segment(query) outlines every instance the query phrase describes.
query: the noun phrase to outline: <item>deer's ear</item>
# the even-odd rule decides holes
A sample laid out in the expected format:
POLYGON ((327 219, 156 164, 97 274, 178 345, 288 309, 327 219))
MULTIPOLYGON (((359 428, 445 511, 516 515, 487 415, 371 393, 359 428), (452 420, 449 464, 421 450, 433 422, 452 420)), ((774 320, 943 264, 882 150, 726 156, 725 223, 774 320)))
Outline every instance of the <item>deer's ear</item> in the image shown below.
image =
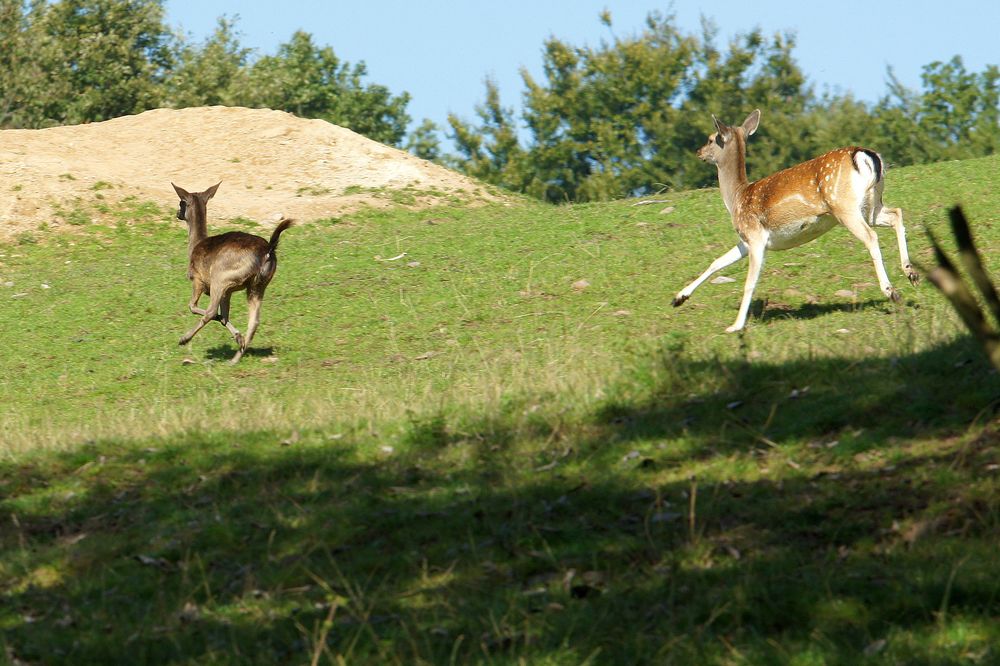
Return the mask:
POLYGON ((727 133, 729 129, 726 125, 716 118, 713 113, 712 118, 713 122, 716 129, 720 134, 727 133))
POLYGON ((190 195, 187 191, 171 182, 173 188, 179 197, 180 199, 184 200, 190 197, 190 195))
POLYGON ((214 197, 218 188, 221 184, 221 180, 220 182, 213 186, 207 189, 203 194, 206 201, 214 197))
POLYGON ((761 113, 760 109, 756 109, 750 113, 743 123, 742 126, 746 136, 752 136, 757 129, 759 124, 761 113))
POLYGON ((719 135, 724 141, 728 141, 732 135, 732 128, 724 123, 718 119, 713 115, 713 122, 719 135))

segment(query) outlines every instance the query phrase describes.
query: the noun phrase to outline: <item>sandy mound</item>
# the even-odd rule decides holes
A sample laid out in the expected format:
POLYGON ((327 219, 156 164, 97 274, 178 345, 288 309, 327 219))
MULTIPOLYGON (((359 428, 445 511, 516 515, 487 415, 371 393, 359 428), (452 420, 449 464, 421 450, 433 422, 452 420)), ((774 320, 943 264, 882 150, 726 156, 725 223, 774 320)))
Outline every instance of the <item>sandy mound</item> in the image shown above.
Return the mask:
MULTIPOLYGON (((304 222, 349 212, 365 205, 392 206, 387 189, 455 195, 471 202, 491 198, 480 183, 322 120, 304 120, 288 113, 263 109, 207 107, 178 110, 160 109, 99 123, 37 130, 0 130, 0 237, 9 238, 19 231, 37 228, 43 221, 53 228, 67 224, 56 212, 57 208, 91 210, 80 202, 92 203, 97 193, 110 204, 132 196, 171 207, 177 202, 170 181, 196 192, 221 180, 223 184, 210 207, 210 227, 239 216, 271 224, 282 214, 304 222)), ((418 206, 441 202, 433 196, 417 196, 418 206)))

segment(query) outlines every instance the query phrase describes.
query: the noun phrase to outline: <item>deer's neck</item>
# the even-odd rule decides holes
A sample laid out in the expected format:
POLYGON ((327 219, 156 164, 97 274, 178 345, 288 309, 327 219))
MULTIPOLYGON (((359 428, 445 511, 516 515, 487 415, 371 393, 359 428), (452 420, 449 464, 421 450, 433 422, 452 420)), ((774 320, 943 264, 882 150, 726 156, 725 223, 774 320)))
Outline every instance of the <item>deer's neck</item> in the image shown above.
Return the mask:
POLYGON ((735 213, 740 194, 745 190, 749 183, 746 172, 745 151, 745 140, 738 133, 733 139, 736 143, 735 150, 729 152, 725 159, 717 163, 719 178, 720 192, 726 206, 731 215, 735 213))
POLYGON ((207 237, 207 225, 204 218, 200 217, 188 223, 189 231, 188 256, 191 257, 196 246, 207 237))

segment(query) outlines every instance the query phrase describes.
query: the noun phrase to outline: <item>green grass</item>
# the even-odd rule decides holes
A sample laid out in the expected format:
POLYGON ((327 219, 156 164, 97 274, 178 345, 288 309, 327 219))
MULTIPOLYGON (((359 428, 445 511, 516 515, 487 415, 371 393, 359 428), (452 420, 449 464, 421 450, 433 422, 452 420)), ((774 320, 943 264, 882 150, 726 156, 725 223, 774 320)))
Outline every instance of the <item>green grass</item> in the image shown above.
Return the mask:
MULTIPOLYGON (((841 228, 802 248, 769 254, 745 335, 723 333, 736 315, 745 264, 725 270, 736 283, 703 285, 680 310, 669 306, 673 295, 735 241, 717 190, 668 194, 669 204, 616 203, 554 207, 523 201, 472 208, 367 211, 287 231, 250 354, 232 368, 233 341, 220 325, 205 327, 186 349, 175 343, 189 326, 185 228, 168 213, 141 203, 104 211, 103 222, 0 247, 0 392, 0 661, 33 663, 714 664, 997 663, 1000 659, 1000 530, 996 406, 1000 380, 931 285, 908 286, 899 268, 891 230, 879 230, 888 272, 905 297, 898 307, 882 298, 865 248, 841 228)), ((901 169, 890 173, 886 203, 904 207, 913 259, 930 262, 924 226, 945 234, 945 210, 964 202, 988 263, 997 274, 1000 159, 901 169)), ((237 298, 232 316, 244 329, 245 309, 237 298)))

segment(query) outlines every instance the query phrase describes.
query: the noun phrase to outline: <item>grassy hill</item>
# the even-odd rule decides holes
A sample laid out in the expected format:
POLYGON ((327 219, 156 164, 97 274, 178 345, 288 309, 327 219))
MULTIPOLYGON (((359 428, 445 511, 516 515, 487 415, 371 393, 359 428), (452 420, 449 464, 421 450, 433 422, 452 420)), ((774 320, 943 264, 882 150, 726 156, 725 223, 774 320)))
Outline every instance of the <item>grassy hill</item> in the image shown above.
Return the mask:
MULTIPOLYGON (((995 409, 1000 380, 930 284, 910 287, 899 269, 892 230, 879 230, 887 268, 904 301, 900 306, 882 299, 865 247, 841 228, 799 249, 769 253, 746 334, 725 334, 739 303, 745 263, 723 271, 736 282, 703 285, 683 308, 671 308, 672 296, 736 239, 717 190, 665 194, 662 201, 551 207, 527 201, 475 208, 364 212, 294 228, 285 234, 253 348, 238 366, 227 366, 233 341, 220 325, 207 326, 185 349, 175 343, 195 319, 187 311, 186 230, 170 211, 135 202, 118 210, 119 226, 83 226, 74 234, 31 233, 0 249, 0 640, 9 663, 795 663, 997 663, 1000 659, 1000 513, 995 409)), ((947 206, 963 202, 991 269, 998 271, 1000 158, 897 169, 889 174, 886 203, 904 207, 913 259, 930 262, 924 227, 943 230, 947 206)), ((245 308, 239 296, 232 307, 237 327, 245 328, 245 308)))

